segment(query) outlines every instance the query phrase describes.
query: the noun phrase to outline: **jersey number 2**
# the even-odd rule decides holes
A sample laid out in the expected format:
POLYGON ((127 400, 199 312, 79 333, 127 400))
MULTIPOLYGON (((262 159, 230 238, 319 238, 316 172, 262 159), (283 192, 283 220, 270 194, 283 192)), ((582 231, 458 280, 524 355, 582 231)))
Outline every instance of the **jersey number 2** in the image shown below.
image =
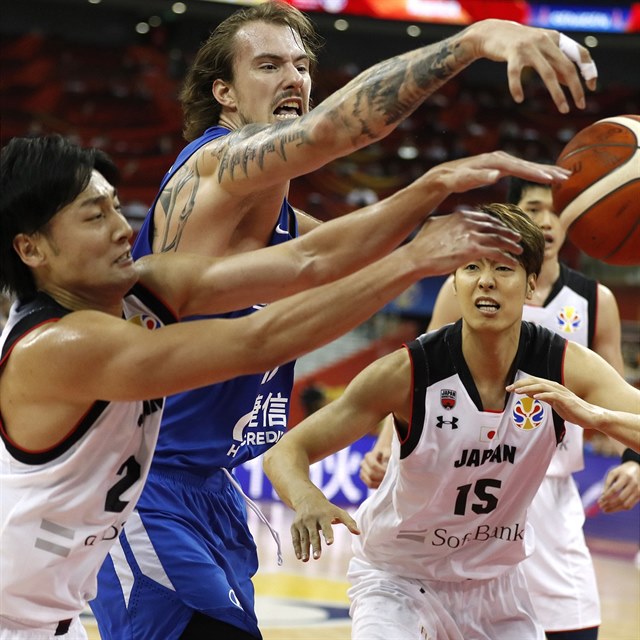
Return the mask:
POLYGON ((118 513, 123 511, 128 503, 120 499, 121 495, 124 493, 140 479, 141 475, 141 466, 132 454, 123 464, 118 471, 118 476, 124 476, 112 486, 107 493, 105 503, 105 511, 118 513))
MULTIPOLYGON (((501 481, 496 479, 481 479, 476 482, 474 488, 474 493, 476 497, 482 501, 482 503, 475 502, 471 504, 472 511, 477 514, 483 514, 491 512, 497 507, 498 499, 494 494, 488 492, 487 488, 501 488, 501 481)), ((467 507, 467 500, 472 484, 468 484, 457 487, 458 495, 455 504, 454 515, 465 515, 467 507)))

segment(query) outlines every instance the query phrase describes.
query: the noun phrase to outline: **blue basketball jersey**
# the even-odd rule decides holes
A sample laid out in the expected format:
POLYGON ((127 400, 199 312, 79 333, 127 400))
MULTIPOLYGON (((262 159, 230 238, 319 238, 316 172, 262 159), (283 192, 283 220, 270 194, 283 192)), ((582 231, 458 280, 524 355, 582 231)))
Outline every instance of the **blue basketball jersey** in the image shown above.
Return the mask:
MULTIPOLYGON (((232 468, 259 455, 278 441, 286 429, 295 364, 291 362, 263 374, 242 376, 229 381, 178 394, 167 399, 162 426, 152 467, 170 467, 174 470, 199 468, 206 470, 217 468, 232 468)), ((200 137, 185 147, 165 176, 134 245, 133 254, 135 258, 152 253, 153 213, 159 196, 170 179, 198 149, 215 139, 229 133, 228 129, 217 126, 209 129, 200 137)), ((269 244, 276 245, 299 235, 293 210, 285 198, 269 244)), ((232 318, 243 316, 260 309, 262 305, 210 317, 232 318)))

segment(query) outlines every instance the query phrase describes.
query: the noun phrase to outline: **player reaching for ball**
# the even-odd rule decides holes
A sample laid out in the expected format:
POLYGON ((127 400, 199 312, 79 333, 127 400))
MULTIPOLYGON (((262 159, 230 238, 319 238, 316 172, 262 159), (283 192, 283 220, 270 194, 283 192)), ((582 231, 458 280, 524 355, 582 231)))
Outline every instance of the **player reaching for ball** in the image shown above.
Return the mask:
MULTIPOLYGON (((567 422, 567 434, 555 454, 540 488, 529 510, 529 520, 535 532, 535 550, 523 565, 535 611, 549 638, 560 640, 591 640, 596 638, 601 620, 599 599, 594 568, 582 530, 584 515, 580 496, 571 474, 583 468, 583 429, 567 422)), ((508 200, 519 206, 542 230, 545 240, 544 260, 534 293, 524 306, 523 319, 542 325, 567 339, 591 348, 622 374, 623 364, 620 346, 621 328, 616 300, 609 289, 560 263, 557 257, 565 239, 565 232, 553 205, 551 187, 511 178, 508 200)), ((640 500, 640 465, 631 460, 612 469, 607 476, 600 506, 606 513, 631 508, 640 500)), ((385 472, 392 434, 391 426, 387 421, 376 444, 363 460, 361 477, 369 487, 377 487, 385 472)), ((461 312, 450 275, 438 295, 428 330, 434 330, 459 319, 461 312)))

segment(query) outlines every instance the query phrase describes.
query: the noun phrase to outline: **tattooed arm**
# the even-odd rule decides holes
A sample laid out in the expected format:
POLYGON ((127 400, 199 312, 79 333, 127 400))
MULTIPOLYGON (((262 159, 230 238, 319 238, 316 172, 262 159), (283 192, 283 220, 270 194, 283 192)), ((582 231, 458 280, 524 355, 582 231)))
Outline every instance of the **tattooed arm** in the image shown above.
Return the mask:
MULTIPOLYGON (((362 73, 307 114, 293 121, 274 124, 252 124, 235 131, 225 139, 211 145, 213 160, 217 167, 217 179, 228 190, 239 194, 247 188, 248 181, 253 191, 309 172, 336 158, 347 154, 385 136, 443 84, 478 58, 507 62, 509 87, 516 102, 524 100, 520 74, 526 66, 538 71, 560 112, 567 112, 569 106, 561 86, 565 84, 579 108, 584 108, 584 93, 577 68, 560 48, 558 32, 527 27, 511 22, 496 20, 487 20, 472 25, 460 33, 440 42, 400 55, 377 64, 362 73)), ((580 60, 586 65, 591 59, 586 49, 579 47, 580 60)), ((595 77, 586 84, 595 89, 595 77)))

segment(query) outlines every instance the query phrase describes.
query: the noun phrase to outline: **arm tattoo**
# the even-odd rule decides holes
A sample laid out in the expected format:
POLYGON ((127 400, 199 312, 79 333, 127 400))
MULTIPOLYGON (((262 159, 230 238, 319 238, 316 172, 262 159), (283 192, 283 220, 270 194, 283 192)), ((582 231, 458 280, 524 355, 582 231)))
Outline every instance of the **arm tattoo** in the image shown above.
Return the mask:
POLYGON ((174 177, 175 182, 174 186, 165 188, 159 198, 159 203, 165 215, 164 233, 160 247, 160 252, 177 251, 178 246, 187 222, 193 211, 200 182, 200 175, 196 165, 194 169, 184 165, 174 177), (176 212, 176 203, 178 196, 185 189, 189 189, 186 201, 181 210, 177 213, 178 217, 177 225, 170 240, 169 235, 172 218, 176 212))
MULTIPOLYGON (((359 131, 355 134, 374 138, 378 135, 371 127, 371 123, 382 117, 385 127, 396 124, 408 116, 430 95, 462 68, 458 54, 459 43, 452 39, 442 43, 381 62, 359 76, 352 82, 351 91, 355 90, 355 98, 350 115, 358 124, 359 131)), ((334 111, 340 111, 339 103, 334 111)))
POLYGON ((226 137, 224 146, 212 151, 212 155, 218 159, 218 182, 221 183, 226 173, 232 181, 236 168, 240 167, 244 176, 248 177, 252 169, 263 170, 266 158, 273 152, 287 162, 287 147, 292 145, 299 146, 309 143, 308 135, 297 122, 290 123, 278 123, 274 125, 248 125, 226 137))

